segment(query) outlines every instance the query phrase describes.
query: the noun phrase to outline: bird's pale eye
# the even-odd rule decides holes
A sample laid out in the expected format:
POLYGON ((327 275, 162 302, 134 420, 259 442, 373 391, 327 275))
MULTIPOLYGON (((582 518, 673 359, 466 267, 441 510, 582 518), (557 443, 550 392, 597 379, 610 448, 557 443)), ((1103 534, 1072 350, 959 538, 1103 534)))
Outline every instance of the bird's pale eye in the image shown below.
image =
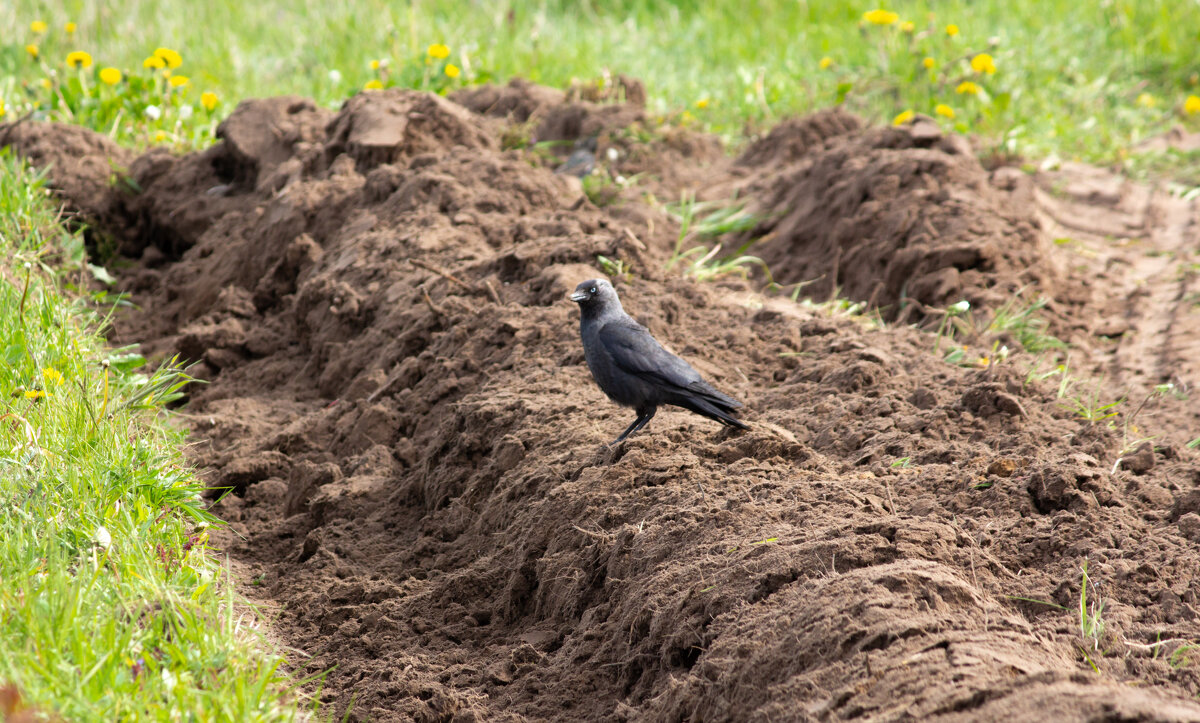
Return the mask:
POLYGON ((591 289, 590 287, 589 293, 594 294, 597 292, 597 288, 596 287, 592 287, 591 289))

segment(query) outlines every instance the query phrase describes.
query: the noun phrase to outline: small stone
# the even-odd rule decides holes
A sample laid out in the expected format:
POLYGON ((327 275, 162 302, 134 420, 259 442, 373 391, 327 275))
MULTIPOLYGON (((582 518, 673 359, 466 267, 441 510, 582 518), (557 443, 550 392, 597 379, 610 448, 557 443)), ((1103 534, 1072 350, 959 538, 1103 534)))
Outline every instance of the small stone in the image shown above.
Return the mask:
POLYGON ((1122 336, 1127 333, 1130 329, 1129 323, 1123 319, 1115 318, 1100 321, 1093 331, 1094 336, 1111 337, 1117 337, 1122 336))
POLYGON ((876 363, 885 367, 891 366, 892 362, 891 357, 881 350, 873 347, 869 347, 860 351, 858 355, 862 360, 876 363))
POLYGON ((994 402, 997 408, 1002 411, 1014 416, 1027 417, 1027 414, 1017 398, 1012 395, 1005 392, 1000 392, 996 394, 994 402))
POLYGON ((1009 459, 997 459, 990 463, 987 469, 987 474, 1006 478, 1012 476, 1017 467, 1016 461, 1009 459))
POLYGON ((928 145, 938 140, 942 137, 942 132, 937 122, 926 116, 917 116, 909 127, 909 132, 910 136, 918 146, 928 145))
POLYGON ((1152 444, 1148 442, 1144 442, 1131 454, 1122 457, 1120 463, 1122 468, 1127 469, 1138 475, 1144 474, 1152 469, 1155 465, 1155 458, 1152 444))
POLYGON ((777 310, 764 308, 757 311, 752 318, 753 322, 762 323, 772 321, 781 317, 783 315, 777 310))

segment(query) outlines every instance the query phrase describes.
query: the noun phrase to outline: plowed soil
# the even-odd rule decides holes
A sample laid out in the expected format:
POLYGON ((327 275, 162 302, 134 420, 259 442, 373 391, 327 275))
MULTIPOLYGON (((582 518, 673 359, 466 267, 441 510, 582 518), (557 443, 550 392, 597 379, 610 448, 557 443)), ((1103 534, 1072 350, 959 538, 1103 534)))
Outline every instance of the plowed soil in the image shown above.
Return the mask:
POLYGON ((235 490, 214 507, 230 524, 220 548, 235 560, 247 594, 275 612, 274 629, 302 674, 329 670, 322 691, 328 712, 358 720, 1200 720, 1200 662, 1189 647, 1200 638, 1200 465, 1186 443, 1200 434, 1200 398, 1179 399, 1200 374, 1196 203, 1087 167, 1028 174, 1012 168, 984 170, 963 138, 944 136, 929 122, 877 129, 837 111, 785 122, 733 159, 708 137, 653 127, 636 105, 595 104, 520 82, 445 98, 397 90, 358 95, 335 114, 298 97, 246 101, 223 124, 214 147, 179 157, 158 149, 137 157, 86 131, 39 123, 0 126, 0 139, 50 171, 64 203, 136 261, 119 281, 139 307, 117 318, 113 336, 159 359, 179 351, 202 379, 180 414, 194 432, 193 460, 214 486, 235 490), (620 448, 606 446, 634 417, 606 400, 585 369, 570 288, 599 274, 597 254, 626 261, 634 275, 616 284, 627 309, 720 388, 745 401, 750 432, 732 432, 683 411, 664 411, 620 448), (765 292, 759 279, 698 283, 664 271, 680 229, 645 192, 659 198, 740 196, 763 219, 750 237, 778 280, 871 303, 883 324, 765 292), (1003 333, 970 338, 972 356, 991 355, 991 342, 1011 345, 1012 357, 956 366, 933 352, 940 308, 965 298, 981 319, 1015 296, 1046 296, 1049 330, 1071 345, 1069 392, 1003 333), (540 151, 507 148, 522 133, 539 142, 600 134, 600 173, 639 180, 598 207, 540 151), (1093 395, 1105 402, 1127 396, 1113 419, 1087 421, 1067 400, 1093 395), (1088 601, 1102 600, 1103 632, 1085 635, 1079 609, 1086 564, 1088 601), (108 183, 113 162, 137 184, 108 183))

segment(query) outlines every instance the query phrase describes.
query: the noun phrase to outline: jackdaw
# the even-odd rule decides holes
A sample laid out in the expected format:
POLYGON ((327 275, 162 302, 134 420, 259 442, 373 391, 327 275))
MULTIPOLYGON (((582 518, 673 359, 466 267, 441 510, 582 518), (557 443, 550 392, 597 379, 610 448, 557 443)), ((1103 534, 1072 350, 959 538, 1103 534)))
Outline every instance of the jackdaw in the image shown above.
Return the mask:
POLYGON ((728 426, 744 429, 750 428, 732 414, 743 404, 711 387, 693 367, 661 346, 648 331, 625 312, 615 290, 608 280, 595 279, 581 282, 569 298, 579 304, 581 312, 581 335, 587 364, 594 379, 605 394, 620 405, 634 408, 638 418, 611 444, 617 444, 647 424, 660 406, 666 404, 679 406, 728 426))
POLYGON ((595 155, 597 148, 597 140, 594 136, 576 141, 572 154, 555 170, 555 174, 569 175, 582 178, 592 173, 596 166, 595 155))

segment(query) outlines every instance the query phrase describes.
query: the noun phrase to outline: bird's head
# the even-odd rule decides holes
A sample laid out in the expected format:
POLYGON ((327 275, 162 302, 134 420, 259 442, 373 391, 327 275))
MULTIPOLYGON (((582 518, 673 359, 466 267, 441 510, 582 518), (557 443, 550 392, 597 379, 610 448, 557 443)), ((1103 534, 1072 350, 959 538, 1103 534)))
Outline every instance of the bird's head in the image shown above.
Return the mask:
POLYGON ((590 279, 579 284, 569 298, 580 305, 582 312, 597 312, 609 308, 621 308, 620 302, 616 292, 611 283, 605 279, 590 279))

